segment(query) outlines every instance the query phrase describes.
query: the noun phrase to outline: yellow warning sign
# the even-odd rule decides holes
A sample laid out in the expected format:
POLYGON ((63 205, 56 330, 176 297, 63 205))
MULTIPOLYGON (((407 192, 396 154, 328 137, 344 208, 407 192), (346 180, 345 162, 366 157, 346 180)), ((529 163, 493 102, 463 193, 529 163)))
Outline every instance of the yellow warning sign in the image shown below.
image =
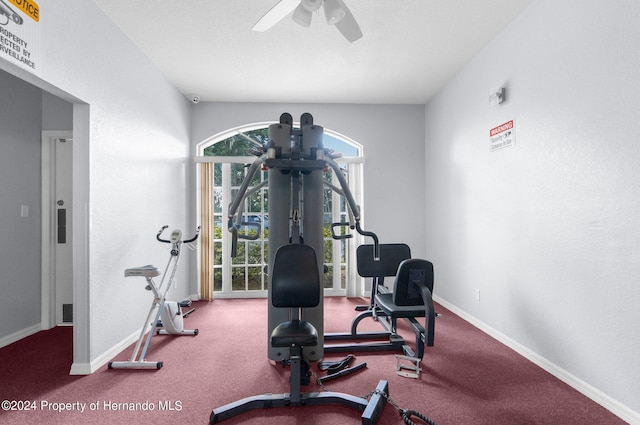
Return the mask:
POLYGON ((40 18, 41 10, 39 4, 34 0, 0 0, 0 60, 5 59, 18 65, 32 72, 39 70, 37 66, 40 55, 40 18))
POLYGON ((22 11, 28 16, 34 20, 34 21, 39 22, 40 17, 40 13, 39 6, 34 0, 9 0, 10 2, 22 11))

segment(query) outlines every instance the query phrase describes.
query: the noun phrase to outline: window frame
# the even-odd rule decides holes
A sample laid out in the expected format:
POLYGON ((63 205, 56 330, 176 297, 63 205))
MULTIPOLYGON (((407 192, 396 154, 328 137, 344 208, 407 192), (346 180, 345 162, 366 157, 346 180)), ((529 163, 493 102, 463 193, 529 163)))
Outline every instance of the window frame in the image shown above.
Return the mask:
MULTIPOLYGON (((331 240, 333 248, 332 266, 334 271, 331 280, 331 286, 324 289, 324 296, 366 296, 364 279, 357 275, 355 248, 363 242, 362 236, 354 232, 353 238, 337 240, 325 237, 325 241, 331 240), (336 261, 339 265, 337 273, 335 267, 336 261)), ((262 289, 258 290, 247 289, 246 282, 247 277, 245 273, 245 290, 233 290, 232 268, 253 267, 252 265, 234 263, 230 256, 225 254, 231 249, 231 234, 223 228, 221 235, 221 240, 213 239, 213 243, 221 243, 222 257, 222 264, 214 264, 210 276, 215 279, 217 269, 221 278, 221 290, 213 290, 214 283, 211 283, 212 289, 211 298, 252 298, 268 296, 267 282, 262 278, 262 289)), ((222 165, 223 169, 222 175, 229 171, 233 164, 249 164, 255 161, 256 156, 204 156, 204 152, 207 147, 236 135, 265 128, 275 122, 249 124, 226 130, 208 138, 197 145, 195 161, 199 163, 209 162, 222 165)), ((358 156, 335 158, 337 162, 345 169, 349 177, 349 186, 358 204, 362 207, 364 155, 362 145, 343 135, 325 128, 325 135, 351 146, 357 151, 358 156)), ((231 182, 223 176, 222 191, 222 201, 226 206, 231 198, 232 189, 231 182)), ((332 190, 332 205, 346 206, 343 198, 332 190)), ((203 262, 202 251, 198 257, 198 279, 203 289, 201 268, 203 262)), ((343 211, 332 208, 332 220, 338 219, 343 211)), ((261 245, 262 259, 266 260, 264 247, 269 241, 265 238, 261 245)), ((222 219, 223 227, 227 219, 227 209, 222 206, 222 219)), ((197 203, 201 212, 201 193, 198 189, 197 203)), ((202 186, 200 173, 198 173, 198 188, 202 186)))

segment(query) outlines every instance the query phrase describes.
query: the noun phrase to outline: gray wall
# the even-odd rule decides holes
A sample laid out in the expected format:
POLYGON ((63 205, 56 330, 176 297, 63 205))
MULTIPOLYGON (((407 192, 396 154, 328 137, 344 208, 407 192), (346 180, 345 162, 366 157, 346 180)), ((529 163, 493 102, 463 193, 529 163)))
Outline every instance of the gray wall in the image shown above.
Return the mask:
POLYGON ((640 420, 640 326, 640 166, 640 118, 640 54, 640 5, 637 1, 537 0, 457 75, 426 107, 426 140, 427 256, 433 259, 437 276, 436 293, 444 300, 508 338, 575 383, 579 383, 613 406, 619 402, 634 410, 636 420, 640 420), (510 119, 515 119, 516 146, 490 153, 489 129, 510 119), (506 86, 507 102, 491 109, 487 99, 491 87, 506 86), (476 301, 476 289, 481 289, 480 301, 476 301))
POLYGON ((39 327, 41 319, 41 164, 41 130, 72 130, 72 108, 71 104, 5 72, 0 70, 0 90, 4 95, 0 110, 0 242, 0 304, 0 339, 39 327), (21 204, 29 207, 29 217, 21 217, 21 204))
POLYGON ((0 338, 40 324, 41 296, 40 254, 41 244, 41 207, 41 173, 40 169, 42 112, 42 95, 40 90, 0 70, 0 92, 3 96, 0 106, 0 319, 0 338), (29 217, 21 217, 21 205, 27 205, 29 209, 29 217))
POLYGON ((45 91, 42 92, 43 116, 42 129, 52 131, 67 131, 73 129, 73 105, 66 101, 45 91))

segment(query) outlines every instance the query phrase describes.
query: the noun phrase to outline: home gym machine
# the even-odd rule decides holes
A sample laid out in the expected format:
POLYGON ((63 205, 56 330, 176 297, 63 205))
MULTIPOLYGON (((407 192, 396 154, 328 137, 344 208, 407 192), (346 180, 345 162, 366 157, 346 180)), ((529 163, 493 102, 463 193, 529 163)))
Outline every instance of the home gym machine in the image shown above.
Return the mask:
POLYGON ((335 170, 344 195, 353 214, 357 231, 364 235, 369 235, 361 229, 359 210, 339 166, 323 147, 323 128, 313 124, 313 117, 307 112, 300 117, 300 128, 294 128, 291 114, 283 113, 278 124, 269 125, 268 133, 269 141, 249 168, 236 197, 229 207, 229 229, 232 234, 232 251, 236 250, 237 238, 249 237, 239 230, 247 224, 235 220, 239 207, 248 194, 254 192, 249 187, 257 170, 268 169, 269 209, 268 300, 268 359, 291 367, 290 393, 257 395, 240 400, 212 410, 210 424, 259 408, 309 405, 342 404, 362 412, 362 425, 375 424, 385 405, 389 392, 387 380, 380 380, 370 399, 332 392, 301 393, 299 386, 309 384, 310 367, 308 362, 322 359, 324 354, 322 278, 324 269, 323 262, 323 171, 329 167, 335 170))
POLYGON ((420 376, 420 362, 424 354, 425 346, 434 346, 435 318, 440 315, 435 312, 432 296, 434 281, 433 265, 425 259, 411 258, 410 248, 405 244, 360 245, 357 249, 357 258, 358 274, 363 277, 372 279, 370 304, 366 306, 358 306, 357 310, 362 311, 353 320, 350 332, 325 334, 325 341, 358 341, 349 343, 325 344, 325 352, 399 351, 403 353, 398 356, 397 373, 402 376, 416 378, 420 376), (415 336, 415 342, 412 348, 397 331, 398 318, 407 321, 415 336), (371 318, 381 324, 386 331, 380 332, 358 332, 358 326, 365 318, 371 318), (394 278, 392 291, 385 286, 385 278, 394 278), (415 318, 424 317, 424 326, 415 318))
POLYGON ((191 300, 187 299, 179 302, 165 300, 167 295, 174 282, 180 258, 182 244, 194 242, 198 237, 201 228, 198 227, 194 236, 187 240, 182 240, 182 232, 177 229, 172 231, 169 240, 161 238, 162 233, 169 227, 165 225, 158 231, 156 238, 159 242, 171 244, 170 257, 159 285, 154 282, 153 278, 160 275, 159 269, 151 265, 127 269, 124 271, 125 277, 136 276, 144 277, 147 283, 145 289, 151 291, 154 298, 150 309, 141 329, 139 337, 129 361, 113 361, 108 364, 109 369, 160 369, 163 365, 163 361, 147 361, 146 357, 152 338, 156 334, 185 335, 198 335, 198 329, 190 330, 184 330, 183 318, 192 313, 194 308, 183 314, 182 307, 191 307, 191 300))

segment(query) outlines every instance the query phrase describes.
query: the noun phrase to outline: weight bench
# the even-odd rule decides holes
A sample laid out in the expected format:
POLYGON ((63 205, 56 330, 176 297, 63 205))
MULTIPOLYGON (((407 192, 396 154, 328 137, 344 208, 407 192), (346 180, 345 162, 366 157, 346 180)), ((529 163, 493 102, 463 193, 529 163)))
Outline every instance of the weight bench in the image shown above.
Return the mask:
POLYGON ((352 323, 351 332, 342 334, 326 334, 324 339, 330 341, 343 340, 366 341, 347 344, 325 344, 325 352, 388 351, 400 350, 407 357, 422 359, 425 345, 434 346, 435 313, 432 296, 434 277, 432 263, 426 260, 410 258, 410 248, 403 244, 379 244, 380 259, 374 259, 372 245, 364 245, 358 248, 358 271, 361 276, 373 278, 372 287, 371 306, 356 316, 352 323), (397 332, 397 319, 407 319, 415 335, 415 352, 397 332), (385 332, 358 332, 357 327, 362 320, 370 317, 380 322, 386 330, 385 332), (384 285, 384 278, 395 275, 392 293, 384 285), (424 326, 415 318, 425 317, 424 326))

